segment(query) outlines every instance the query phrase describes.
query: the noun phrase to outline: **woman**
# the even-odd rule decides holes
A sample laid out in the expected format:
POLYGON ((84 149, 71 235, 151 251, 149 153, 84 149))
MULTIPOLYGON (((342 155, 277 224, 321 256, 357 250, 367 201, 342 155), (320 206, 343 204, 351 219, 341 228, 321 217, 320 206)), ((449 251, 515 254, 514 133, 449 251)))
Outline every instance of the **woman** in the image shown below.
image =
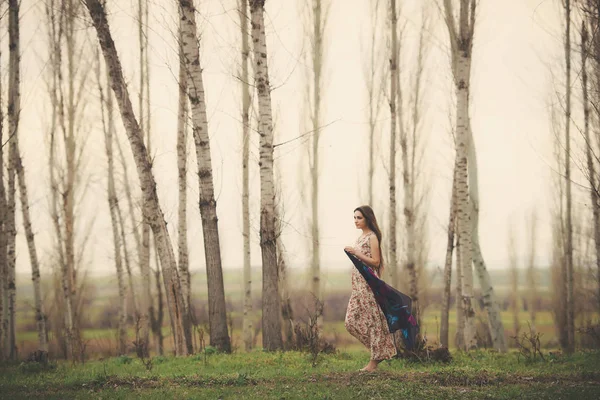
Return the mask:
MULTIPOLYGON (((352 291, 347 310, 345 321, 345 326, 349 333, 370 349, 371 355, 369 363, 360 371, 375 371, 382 360, 394 357, 397 351, 393 341, 393 337, 389 332, 385 318, 375 299, 373 293, 365 280, 356 268, 352 268, 352 291)), ((383 270, 383 265, 380 246, 381 240, 381 232, 379 228, 372 208, 367 205, 359 207, 354 210, 354 220, 356 228, 362 230, 362 234, 357 240, 354 247, 349 246, 344 249, 359 259, 373 270, 379 278, 383 270)))

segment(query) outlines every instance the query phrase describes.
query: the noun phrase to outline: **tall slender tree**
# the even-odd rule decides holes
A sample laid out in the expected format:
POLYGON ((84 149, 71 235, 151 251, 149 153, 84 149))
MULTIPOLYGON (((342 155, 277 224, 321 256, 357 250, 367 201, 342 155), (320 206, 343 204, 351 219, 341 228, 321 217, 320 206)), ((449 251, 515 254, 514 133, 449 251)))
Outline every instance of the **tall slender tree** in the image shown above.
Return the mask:
MULTIPOLYGON (((29 200, 25 176, 25 172, 20 152, 18 130, 13 133, 15 140, 16 155, 15 164, 19 189, 24 228, 27 241, 32 271, 32 278, 34 293, 34 304, 36 325, 38 336, 39 349, 48 352, 48 338, 46 324, 46 316, 44 310, 41 283, 40 268, 29 209, 29 200)), ((10 52, 9 81, 14 81, 15 86, 13 97, 9 99, 9 113, 14 113, 17 129, 20 118, 20 47, 19 2, 11 0, 9 4, 9 46, 10 52)))
POLYGON ((468 126, 469 143, 468 154, 468 167, 470 216, 472 240, 473 261, 482 291, 482 298, 484 307, 487 312, 489 326, 493 345, 496 350, 503 352, 507 352, 507 344, 500 312, 500 308, 497 300, 480 246, 479 241, 479 198, 477 164, 477 159, 471 126, 469 121, 468 126))
POLYGON ((566 245, 565 270, 563 274, 564 280, 566 286, 567 336, 567 345, 566 349, 567 353, 573 353, 575 344, 574 339, 575 330, 574 323, 573 259, 573 238, 572 213, 571 166, 571 140, 570 136, 571 114, 571 9, 571 0, 564 0, 563 4, 565 13, 565 30, 564 45, 566 73, 565 80, 566 93, 565 98, 565 174, 564 172, 566 191, 566 245))
POLYGON ((382 67, 381 58, 379 52, 379 41, 378 32, 380 28, 379 24, 381 0, 376 0, 370 3, 370 27, 367 45, 368 49, 368 61, 364 68, 364 79, 366 87, 368 99, 368 124, 369 128, 368 132, 369 148, 369 164, 367 172, 368 200, 367 204, 373 205, 374 199, 374 190, 373 183, 374 179, 376 155, 375 153, 377 120, 381 110, 381 102, 383 91, 381 87, 381 79, 382 67))
MULTIPOLYGON (((117 349, 120 356, 127 353, 127 331, 126 290, 125 275, 123 269, 123 259, 121 255, 122 237, 119 232, 120 228, 117 210, 119 206, 115 182, 115 173, 113 151, 114 126, 112 122, 113 117, 111 100, 106 100, 104 96, 111 97, 111 92, 105 93, 103 74, 101 72, 101 61, 99 51, 97 51, 97 56, 96 75, 100 97, 105 144, 105 151, 107 159, 107 197, 113 237, 114 255, 118 292, 118 318, 117 327, 118 345, 117 349)), ((108 85, 110 78, 107 74, 105 74, 108 85)))
POLYGON ((449 347, 449 316, 451 297, 452 260, 455 242, 456 208, 456 172, 453 176, 448 227, 447 230, 447 245, 443 279, 444 285, 441 320, 440 335, 440 341, 441 345, 447 348, 449 347))
POLYGON ((20 109, 20 73, 19 68, 20 64, 19 21, 19 4, 17 0, 9 0, 9 72, 8 95, 8 112, 9 154, 6 231, 7 235, 7 272, 6 276, 8 280, 8 327, 5 351, 9 359, 17 360, 16 333, 16 224, 15 220, 16 210, 16 176, 20 157, 18 149, 18 129, 20 109))
POLYGON ((311 27, 310 38, 311 49, 309 73, 312 73, 312 81, 309 80, 309 94, 308 103, 311 107, 310 114, 312 133, 310 137, 309 161, 311 196, 311 268, 311 291, 320 301, 322 297, 320 262, 320 255, 319 200, 320 150, 319 145, 320 141, 323 110, 324 76, 325 53, 324 49, 327 20, 327 8, 322 0, 312 0, 312 7, 310 15, 310 23, 311 27))
POLYGON ((397 243, 396 234, 397 219, 396 204, 396 143, 398 132, 398 122, 402 123, 402 118, 398 118, 398 107, 397 102, 399 98, 398 93, 399 76, 398 61, 399 52, 398 35, 398 22, 396 0, 390 0, 389 7, 390 31, 390 40, 391 44, 390 53, 390 91, 389 104, 391 117, 390 122, 389 173, 388 178, 389 202, 388 249, 389 247, 388 269, 391 275, 392 286, 398 287, 397 243))
POLYGON ((253 345, 252 318, 252 277, 251 262, 250 229, 249 176, 249 150, 251 130, 250 127, 250 109, 251 105, 250 84, 250 72, 249 74, 250 60, 249 23, 248 4, 246 0, 238 0, 242 49, 241 54, 241 75, 240 79, 242 88, 242 108, 241 112, 242 118, 242 212, 243 226, 242 230, 243 238, 243 257, 244 261, 243 268, 243 292, 244 290, 242 332, 244 347, 246 351, 250 351, 253 345))
POLYGON ((143 208, 144 216, 150 224, 155 240, 163 271, 165 282, 167 302, 173 333, 176 355, 187 354, 186 340, 184 333, 184 308, 180 282, 174 252, 167 228, 159 202, 156 190, 156 182, 153 175, 150 161, 139 125, 134 115, 130 97, 125 82, 119 58, 109 28, 105 11, 99 0, 86 0, 85 4, 88 10, 95 28, 110 76, 111 85, 117 101, 136 163, 144 200, 147 206, 143 208))
POLYGON ((537 216, 535 210, 531 214, 531 218, 529 222, 529 238, 528 261, 526 276, 527 276, 527 290, 528 292, 527 301, 530 318, 529 317, 531 329, 535 332, 536 330, 536 311, 538 294, 537 293, 537 273, 535 264, 536 260, 536 250, 537 216))
POLYGON ((260 242, 261 246, 263 275, 262 311, 263 349, 270 351, 278 350, 283 348, 281 329, 279 286, 276 245, 276 228, 275 195, 273 164, 273 124, 268 63, 267 45, 264 22, 264 14, 265 0, 249 0, 251 15, 252 36, 254 56, 255 85, 257 92, 259 111, 259 117, 260 153, 259 157, 261 192, 260 242))
MULTIPOLYGON (((190 324, 192 320, 191 281, 191 276, 189 268, 188 251, 187 226, 187 134, 188 130, 187 126, 188 112, 188 89, 186 68, 186 64, 182 46, 182 33, 180 30, 179 63, 179 91, 178 112, 177 135, 177 152, 179 205, 178 206, 178 264, 181 280, 185 309, 190 324)), ((193 343, 191 339, 188 342, 188 351, 193 353, 193 343)))
POLYGON ((223 351, 231 352, 230 340, 227 328, 227 320, 219 236, 212 170, 210 145, 203 83, 194 6, 192 0, 179 0, 181 29, 182 50, 185 60, 187 79, 188 95, 190 100, 199 179, 199 203, 202 222, 207 275, 209 306, 210 344, 223 351))
POLYGON ((472 237, 469 219, 470 210, 469 197, 468 169, 469 131, 469 97, 470 75, 475 22, 476 0, 459 0, 458 22, 454 15, 454 8, 451 0, 444 0, 445 17, 451 45, 451 63, 457 99, 456 130, 457 183, 457 219, 461 256, 462 304, 464 312, 465 327, 464 332, 464 349, 469 350, 476 347, 473 301, 472 237))
MULTIPOLYGON (((147 149, 148 155, 152 153, 151 139, 149 100, 149 75, 148 48, 148 0, 138 0, 138 31, 140 75, 139 80, 138 107, 140 130, 147 149)), ((140 316, 141 334, 143 342, 147 344, 149 340, 150 320, 150 314, 153 310, 151 292, 151 280, 150 276, 151 272, 150 263, 151 246, 150 233, 151 228, 149 223, 144 217, 147 211, 143 210, 149 206, 143 198, 142 201, 142 215, 141 234, 138 240, 138 258, 142 281, 142 312, 140 316)), ((132 205, 131 194, 128 193, 131 217, 135 215, 132 205)), ((137 224, 134 225, 136 239, 138 237, 137 228, 137 224)), ((125 190, 130 190, 127 186, 125 190)))

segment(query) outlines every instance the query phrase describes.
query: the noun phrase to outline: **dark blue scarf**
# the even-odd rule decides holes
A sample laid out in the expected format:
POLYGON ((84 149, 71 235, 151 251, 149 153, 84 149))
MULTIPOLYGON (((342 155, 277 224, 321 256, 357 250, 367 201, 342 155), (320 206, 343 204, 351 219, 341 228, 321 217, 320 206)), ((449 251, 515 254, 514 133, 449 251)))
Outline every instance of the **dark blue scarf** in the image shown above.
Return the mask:
POLYGON ((345 252, 368 284, 372 291, 377 302, 386 318, 389 331, 392 334, 399 330, 401 331, 404 343, 407 350, 412 350, 414 346, 419 327, 414 317, 411 313, 412 305, 412 299, 408 296, 400 292, 377 277, 371 268, 370 268, 355 256, 345 251, 345 252))

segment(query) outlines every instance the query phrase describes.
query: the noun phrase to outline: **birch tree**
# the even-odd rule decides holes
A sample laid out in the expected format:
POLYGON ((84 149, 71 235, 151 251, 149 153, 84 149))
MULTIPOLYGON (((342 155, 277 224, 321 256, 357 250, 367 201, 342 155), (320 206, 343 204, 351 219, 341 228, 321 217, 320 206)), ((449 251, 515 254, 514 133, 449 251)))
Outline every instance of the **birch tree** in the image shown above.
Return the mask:
POLYGON ((469 185, 470 215, 472 239, 473 261, 478 277, 482 292, 483 305, 487 312, 489 326, 493 345, 496 350, 503 352, 507 352, 507 345, 500 310, 482 252, 479 243, 479 198, 477 164, 477 159, 473 137, 470 122, 468 122, 468 141, 469 145, 468 152, 468 171, 469 185))
POLYGON ((451 0, 444 0, 445 17, 451 45, 451 63, 457 99, 456 128, 457 186, 457 219, 460 242, 461 260, 460 272, 462 283, 462 304, 464 312, 465 327, 464 332, 464 349, 469 350, 476 347, 474 316, 473 304, 472 235, 469 219, 470 210, 469 197, 468 168, 468 154, 470 143, 469 132, 470 128, 469 115, 469 91, 471 62, 475 23, 476 0, 460 0, 457 21, 454 15, 454 8, 451 0))
POLYGON ((7 115, 8 119, 9 149, 8 182, 6 219, 7 249, 6 277, 8 282, 8 301, 7 305, 8 317, 8 328, 5 339, 5 353, 10 360, 17 360, 16 333, 16 234, 16 224, 15 220, 16 208, 16 175, 20 158, 18 148, 18 128, 20 109, 20 68, 19 17, 19 3, 15 0, 9 0, 8 4, 9 22, 9 72, 8 95, 8 110, 7 115))
POLYGON ((594 159, 593 143, 590 133, 591 106, 598 113, 600 113, 600 46, 600 34, 597 30, 600 26, 600 6, 589 1, 583 6, 584 16, 581 32, 581 47, 582 67, 581 78, 584 113, 584 132, 587 169, 586 173, 588 178, 593 219, 593 230, 595 249, 595 261, 597 277, 597 301, 600 302, 600 184, 597 180, 597 174, 594 159), (591 57, 591 64, 592 78, 588 79, 588 61, 591 57), (588 22, 592 33, 591 39, 587 27, 588 22), (590 85, 592 96, 596 95, 595 99, 590 98, 590 85))
POLYGON ((366 86, 368 101, 368 126, 369 156, 369 164, 367 172, 368 200, 367 204, 373 205, 374 197, 373 183, 375 168, 375 154, 376 134, 377 120, 380 114, 381 108, 381 100, 384 92, 381 87, 382 64, 379 52, 380 47, 378 33, 379 29, 380 7, 380 0, 376 0, 370 3, 370 27, 367 45, 368 49, 368 61, 364 68, 364 81, 366 86))
POLYGON ((242 118, 242 202, 243 266, 243 289, 244 293, 243 304, 242 339, 244 344, 244 348, 247 352, 252 349, 253 342, 252 305, 252 281, 251 258, 250 235, 250 213, 249 190, 249 148, 251 136, 250 119, 251 96, 250 93, 250 72, 249 74, 250 60, 249 27, 248 26, 249 17, 248 12, 248 4, 246 0, 238 0, 242 49, 241 54, 241 75, 240 79, 242 88, 242 108, 241 112, 242 118))
POLYGON ((536 244, 537 218, 535 210, 532 212, 529 224, 529 243, 528 262, 527 269, 528 307, 530 318, 530 324, 531 328, 535 333, 536 329, 536 318, 537 288, 537 276, 535 263, 536 257, 536 244))
POLYGON ((309 153, 310 184, 311 192, 311 245, 311 291, 321 302, 322 298, 321 287, 320 255, 319 200, 320 153, 319 146, 321 131, 323 110, 324 78, 323 74, 325 62, 324 46, 328 12, 324 0, 311 0, 312 6, 309 16, 311 30, 309 34, 311 49, 308 72, 312 75, 312 80, 308 78, 308 104, 310 108, 310 118, 312 133, 308 142, 310 146, 309 153))
MULTIPOLYGON (((101 64, 100 56, 98 51, 98 60, 96 68, 96 76, 98 84, 102 114, 102 121, 104 133, 105 145, 105 150, 107 161, 107 197, 112 230, 114 253, 114 258, 118 291, 118 317, 117 328, 118 346, 117 350, 119 355, 127 354, 127 334, 126 289, 125 278, 123 268, 123 260, 121 256, 121 236, 119 230, 120 229, 117 210, 119 206, 115 182, 115 173, 113 151, 113 141, 114 133, 112 121, 112 102, 105 99, 104 87, 102 83, 101 64)), ((106 80, 109 85, 110 77, 106 74, 106 80)), ((106 95, 110 99, 111 95, 109 91, 106 95)))
POLYGON ((565 166, 566 210, 566 244, 565 271, 563 275, 565 279, 566 290, 567 332, 567 348, 565 349, 569 354, 573 352, 575 344, 574 339, 575 330, 574 326, 573 275, 573 238, 572 215, 571 171, 571 143, 570 132, 571 110, 571 40, 570 36, 571 30, 571 0, 564 0, 563 4, 565 13, 565 31, 564 44, 566 73, 565 82, 566 91, 565 98, 565 159, 565 166))
POLYGON ((388 177, 389 201, 389 232, 388 236, 389 244, 389 269, 393 286, 398 288, 397 242, 396 235, 397 218, 396 207, 396 144, 398 120, 403 121, 397 117, 398 107, 397 102, 399 97, 398 92, 399 75, 398 64, 399 49, 398 40, 398 24, 396 0, 390 0, 389 7, 390 29, 390 39, 391 43, 390 54, 390 91, 389 104, 391 117, 390 122, 389 174, 388 177))
POLYGON ((251 15, 252 36, 254 56, 255 85, 257 92, 259 111, 259 117, 260 153, 259 157, 261 192, 260 242, 261 246, 263 275, 262 308, 263 349, 270 351, 278 350, 283 348, 281 329, 278 266, 277 267, 275 195, 273 164, 273 123, 268 66, 267 47, 264 20, 264 12, 265 0, 249 0, 251 15))
POLYGON ((78 228, 83 220, 76 212, 76 199, 82 195, 81 179, 84 168, 83 151, 85 143, 81 136, 86 128, 84 125, 87 100, 84 95, 89 88, 87 84, 90 68, 91 54, 87 50, 80 26, 82 14, 81 3, 74 0, 49 0, 46 4, 46 17, 48 29, 49 68, 51 76, 48 80, 48 90, 52 112, 52 121, 49 128, 49 168, 51 196, 50 212, 53 223, 56 254, 56 264, 59 268, 62 296, 61 303, 64 307, 64 328, 60 334, 68 359, 82 359, 83 349, 79 329, 80 316, 79 307, 81 296, 79 289, 78 266, 88 235, 83 236, 80 241, 76 242, 78 228))
MULTIPOLYGON (((32 278, 34 294, 34 305, 36 326, 38 337, 39 349, 48 352, 46 321, 46 316, 44 311, 41 285, 40 268, 29 209, 29 201, 24 168, 20 152, 18 131, 13 132, 15 143, 16 157, 15 162, 24 228, 32 271, 32 278)), ((9 99, 8 114, 15 113, 12 117, 16 119, 15 126, 17 130, 20 117, 20 40, 19 10, 20 6, 18 1, 10 0, 9 5, 9 47, 10 51, 9 82, 14 82, 13 95, 9 99)))
MULTIPOLYGON (((139 53, 139 65, 140 69, 138 103, 139 117, 139 121, 142 138, 146 145, 148 154, 152 152, 151 140, 149 96, 149 73, 148 50, 148 0, 138 0, 138 31, 139 53)), ((150 314, 153 310, 151 292, 150 243, 150 232, 151 228, 149 223, 144 217, 148 211, 144 209, 149 207, 142 195, 142 213, 141 236, 137 232, 137 224, 133 225, 137 242, 138 254, 138 259, 142 280, 142 312, 140 316, 141 334, 143 342, 147 345, 149 340, 149 332, 151 323, 150 318, 150 314)), ((132 206, 131 193, 127 192, 129 207, 132 218, 135 214, 132 206)), ((162 332, 161 337, 156 339, 162 341, 162 332)), ((128 185, 125 190, 129 191, 128 185)))
POLYGON ((519 337, 520 329, 519 313, 520 307, 520 299, 518 286, 519 284, 519 276, 517 254, 514 231, 511 226, 509 230, 508 243, 508 251, 510 272, 511 292, 510 307, 512 312, 513 322, 513 333, 515 337, 519 337))
MULTIPOLYGON (((4 150, 2 145, 4 142, 4 117, 1 105, 0 107, 0 360, 4 360, 6 357, 4 344, 8 326, 8 316, 7 312, 8 296, 7 258, 6 247, 7 243, 6 234, 6 194, 4 178, 4 150)), ((0 105, 2 104, 2 81, 0 78, 0 105)), ((0 54, 1 56, 1 47, 0 54)))
POLYGON ((198 42, 197 30, 193 4, 190 0, 179 0, 182 35, 182 49, 186 64, 188 93, 191 106, 192 119, 198 169, 200 198, 199 202, 202 221, 208 288, 210 336, 210 344, 226 352, 232 351, 227 326, 227 320, 217 218, 213 179, 206 107, 198 42))
POLYGON ((143 209, 144 217, 150 225, 157 245, 157 249, 161 262, 166 289, 167 301, 172 328, 176 355, 187 354, 186 341, 184 334, 184 312, 183 299, 174 252, 158 198, 156 190, 156 184, 146 146, 144 145, 142 132, 133 112, 133 108, 125 82, 119 58, 111 35, 103 6, 98 0, 86 0, 85 4, 88 10, 95 28, 110 76, 111 85, 113 89, 133 154, 136 165, 144 199, 146 205, 143 209))
POLYGON ((409 90, 410 99, 406 114, 401 111, 404 106, 402 99, 403 89, 399 89, 398 105, 400 117, 405 115, 405 121, 399 120, 400 145, 402 157, 402 179, 404 192, 403 201, 403 210, 405 226, 405 252, 406 256, 405 269, 409 277, 409 295, 413 301, 413 313, 419 322, 421 318, 420 311, 421 289, 419 283, 425 273, 423 266, 427 258, 426 233, 426 215, 423 210, 425 204, 426 196, 422 164, 423 160, 424 140, 422 126, 422 113, 424 93, 423 81, 425 72, 425 64, 428 51, 425 36, 428 29, 428 17, 426 9, 423 5, 419 34, 416 64, 410 78, 412 86, 409 90))
MULTIPOLYGON (((179 59, 179 92, 178 111, 177 134, 177 155, 178 177, 178 262, 185 309, 190 324, 192 320, 191 283, 191 277, 189 269, 187 229, 187 130, 188 108, 188 89, 185 58, 183 53, 182 44, 182 32, 180 32, 179 59)), ((189 336, 188 347, 190 352, 193 352, 193 343, 191 339, 191 331, 189 331, 189 336)))
POLYGON ((449 317, 451 293, 452 259, 454 249, 455 241, 456 209, 456 172, 453 177, 450 206, 449 219, 447 230, 447 245, 444 269, 443 281, 444 285, 441 320, 440 335, 440 342, 442 346, 449 348, 449 317))

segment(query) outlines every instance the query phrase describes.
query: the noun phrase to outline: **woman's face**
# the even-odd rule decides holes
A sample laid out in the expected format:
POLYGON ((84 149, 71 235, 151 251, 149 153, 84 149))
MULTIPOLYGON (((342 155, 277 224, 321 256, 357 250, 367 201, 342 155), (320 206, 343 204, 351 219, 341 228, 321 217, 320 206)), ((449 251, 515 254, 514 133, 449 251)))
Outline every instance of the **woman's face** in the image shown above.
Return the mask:
POLYGON ((354 212, 354 222, 357 229, 363 229, 367 227, 367 225, 366 220, 361 212, 357 210, 357 211, 354 212))

